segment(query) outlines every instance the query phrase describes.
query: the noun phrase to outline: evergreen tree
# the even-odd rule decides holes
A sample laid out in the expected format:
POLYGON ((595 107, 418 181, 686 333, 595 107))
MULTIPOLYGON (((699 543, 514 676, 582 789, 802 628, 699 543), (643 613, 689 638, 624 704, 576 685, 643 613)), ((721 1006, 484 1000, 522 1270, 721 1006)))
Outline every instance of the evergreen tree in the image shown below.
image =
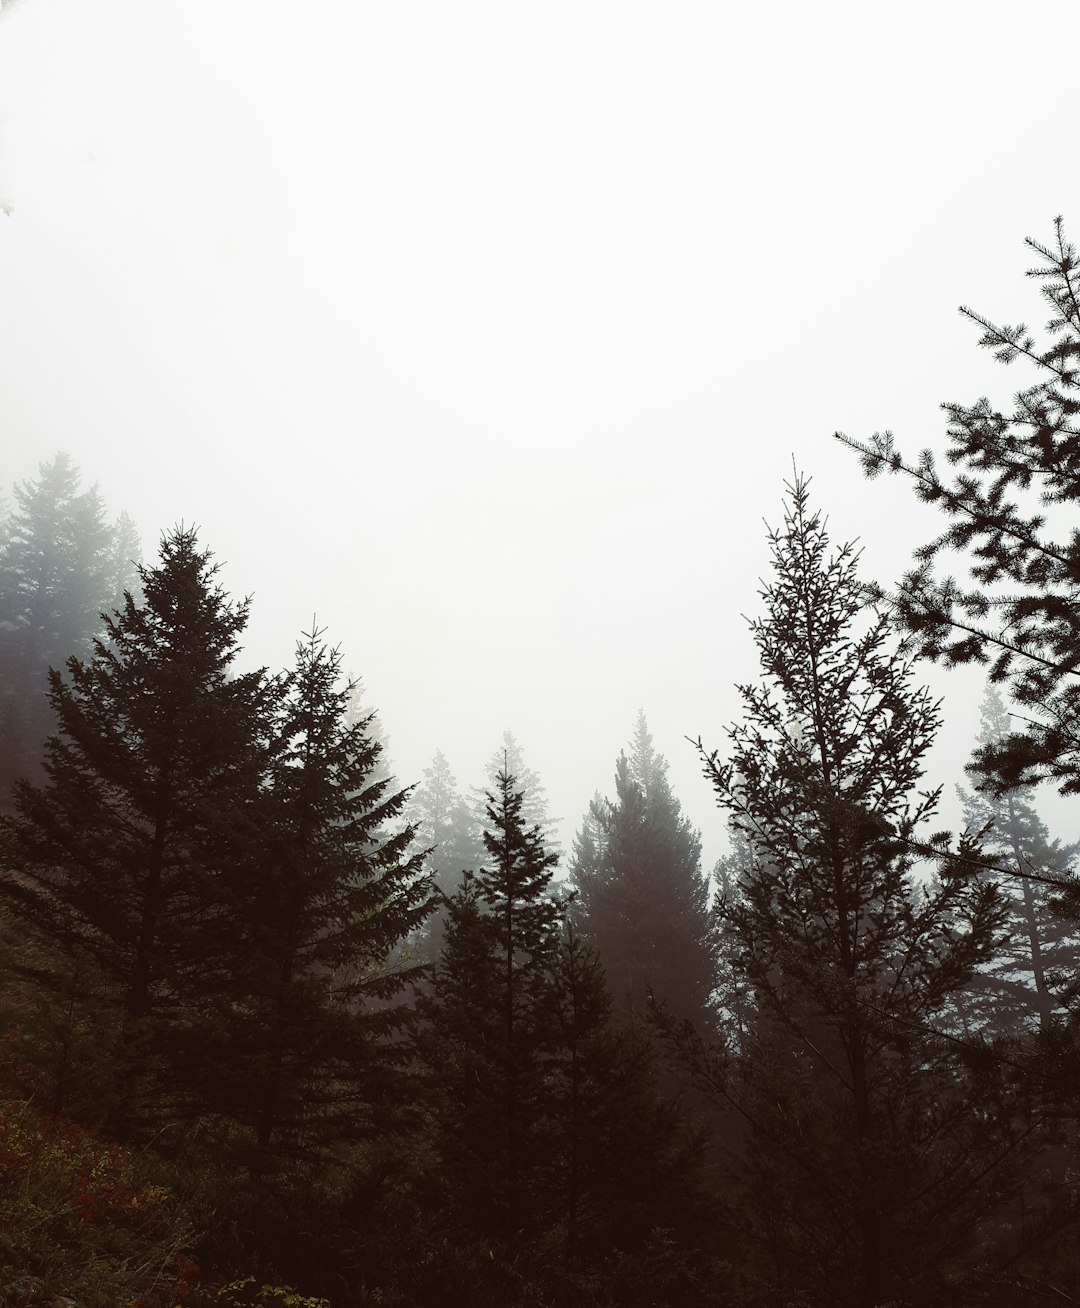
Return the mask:
POLYGON ((1023 324, 999 326, 967 307, 959 311, 984 331, 980 343, 1005 364, 1021 361, 1034 369, 1035 382, 1017 393, 1010 414, 983 398, 970 405, 944 404, 949 421, 947 459, 958 471, 951 480, 942 475, 929 449, 915 463, 904 461, 888 431, 863 444, 837 432, 838 439, 858 451, 868 477, 886 471, 909 476, 919 498, 938 507, 950 520, 945 532, 916 551, 917 567, 905 576, 889 600, 920 654, 952 664, 989 663, 991 682, 1006 686, 1025 714, 1025 728, 983 746, 973 767, 1004 791, 1043 777, 1054 778, 1063 793, 1080 793, 1080 548, 1080 532, 1052 507, 1080 502, 1080 428, 1077 424, 1080 352, 1080 264, 1058 218, 1052 247, 1027 238, 1041 265, 1029 271, 1050 307, 1049 340, 1040 347, 1023 324), (935 575, 934 564, 949 551, 969 556, 969 583, 935 575))
POLYGON ((617 1018, 600 958, 568 919, 551 959, 546 997, 546 1052, 543 1069, 545 1163, 536 1184, 555 1230, 564 1235, 566 1258, 580 1266, 618 1249, 626 1256, 643 1250, 657 1226, 689 1238, 688 1226, 701 1203, 699 1179, 694 1173, 700 1160, 677 1106, 660 1093, 654 1049, 641 1026, 617 1018))
POLYGON ((501 775, 506 772, 513 776, 523 795, 522 818, 527 827, 539 827, 547 848, 556 850, 559 842, 555 839, 556 821, 549 816, 546 790, 537 772, 526 765, 523 748, 513 733, 506 730, 499 745, 488 760, 485 770, 486 787, 473 791, 472 807, 477 828, 483 830, 487 821, 487 808, 490 793, 499 789, 501 775))
POLYGON ((47 698, 47 674, 49 667, 63 667, 68 656, 85 656, 100 625, 100 612, 112 597, 109 582, 110 533, 106 520, 104 503, 96 487, 80 490, 80 473, 67 454, 60 453, 50 462, 39 465, 39 477, 14 486, 15 507, 5 520, 0 550, 0 724, 3 759, 0 763, 0 783, 5 801, 15 779, 35 772, 38 753, 53 725, 47 698))
POLYGON ((421 852, 408 852, 414 832, 408 825, 385 837, 408 798, 377 773, 381 746, 371 736, 372 717, 352 719, 353 684, 342 684, 339 651, 328 648, 315 628, 298 643, 295 663, 276 708, 269 768, 253 811, 260 840, 242 831, 242 844, 226 875, 237 925, 234 949, 237 975, 228 983, 228 1015, 214 1063, 228 1068, 228 1090, 222 1106, 242 1126, 255 1170, 263 1171, 269 1158, 302 1152, 310 1158, 347 1139, 357 1140, 389 1105, 388 1082, 405 1053, 399 1034, 406 1017, 402 993, 413 971, 395 961, 395 952, 428 912, 429 889, 421 852))
MULTIPOLYGON (((1048 1033, 1055 1015, 1062 1016, 1076 978, 1077 926, 1063 911, 1057 887, 1075 879, 1074 862, 1078 847, 1052 841, 1029 796, 1017 789, 995 794, 958 788, 966 824, 971 830, 985 830, 981 845, 988 860, 1012 873, 1001 877, 998 884, 1007 913, 1006 938, 993 957, 971 980, 972 1000, 980 1027, 1001 1033, 1018 1033, 1033 1025, 1048 1033)), ((992 746, 1009 736, 1009 718, 1000 696, 991 687, 984 698, 981 715, 980 747, 992 746)))
POLYGON ((911 839, 933 812, 939 792, 918 792, 923 760, 938 724, 938 706, 913 683, 911 662, 891 647, 889 618, 869 611, 850 545, 830 554, 825 523, 809 510, 806 481, 792 485, 783 527, 771 533, 774 577, 762 590, 766 616, 750 623, 763 670, 763 683, 742 685, 745 719, 729 729, 730 760, 703 753, 706 773, 747 844, 737 886, 722 909, 755 1005, 744 1055, 713 1063, 712 1079, 748 1126, 742 1148, 745 1229, 757 1273, 776 1287, 777 1300, 868 1308, 888 1302, 929 1302, 944 1284, 955 1244, 990 1207, 1022 1129, 1003 1101, 984 1103, 953 1044, 934 1035, 934 1023, 973 970, 991 958, 1002 913, 994 886, 982 885, 945 858, 937 884, 924 889, 913 877, 911 839))
POLYGON ((121 512, 114 521, 109 549, 104 601, 101 607, 106 612, 124 609, 127 593, 132 593, 137 602, 141 600, 139 571, 143 561, 141 542, 136 525, 126 510, 121 512))
POLYGON ((412 791, 406 810, 409 820, 416 825, 416 840, 421 847, 427 850, 426 861, 437 895, 443 902, 428 920, 425 951, 433 962, 441 948, 446 915, 445 904, 460 885, 465 872, 478 869, 484 860, 481 834, 471 810, 459 791, 448 761, 441 750, 437 750, 430 766, 424 770, 422 782, 412 791))
POLYGON ((563 905, 549 893, 556 856, 545 851, 540 827, 526 827, 523 817, 524 797, 511 774, 503 771, 488 798, 485 837, 488 865, 466 880, 451 902, 434 995, 425 1008, 430 1021, 426 1058, 439 1077, 440 1138, 449 1177, 460 1186, 461 1202, 475 1228, 491 1236, 512 1239, 532 1222, 533 1177, 538 1164, 538 1127, 543 1111, 539 1066, 546 1040, 544 998, 563 905))
POLYGON ((706 1029, 712 1025, 711 998, 715 983, 715 926, 710 903, 710 886, 700 867, 700 837, 684 814, 667 778, 667 762, 655 751, 643 713, 639 714, 630 750, 616 760, 616 801, 594 799, 576 841, 570 870, 584 932, 598 950, 616 998, 633 1013, 644 1013, 649 989, 679 1017, 692 1019, 706 1029))
POLYGON ((20 782, 15 788, 15 814, 4 822, 4 868, 0 886, 32 951, 23 970, 35 983, 56 994, 67 984, 76 959, 87 959, 101 979, 121 1037, 113 1121, 119 1131, 163 1109, 176 1084, 175 1039, 189 1019, 192 996, 209 982, 218 964, 212 952, 223 915, 215 836, 252 797, 263 769, 270 685, 262 671, 238 674, 233 667, 248 614, 247 601, 234 605, 216 583, 210 552, 199 549, 194 531, 180 527, 163 537, 158 566, 140 569, 143 602, 128 595, 124 609, 109 617, 89 659, 69 658, 66 677, 51 669, 49 697, 59 729, 49 743, 42 787, 20 782))
POLYGON ((504 1104, 507 1215, 511 1231, 518 1228, 525 1204, 530 1131, 538 1111, 529 1070, 541 1035, 538 1002, 554 945, 562 906, 549 892, 557 855, 545 851, 541 826, 526 827, 524 815, 525 793, 505 769, 497 777, 497 791, 489 792, 484 842, 490 859, 478 874, 478 883, 492 914, 496 931, 496 949, 501 967, 500 1000, 502 1073, 504 1104))

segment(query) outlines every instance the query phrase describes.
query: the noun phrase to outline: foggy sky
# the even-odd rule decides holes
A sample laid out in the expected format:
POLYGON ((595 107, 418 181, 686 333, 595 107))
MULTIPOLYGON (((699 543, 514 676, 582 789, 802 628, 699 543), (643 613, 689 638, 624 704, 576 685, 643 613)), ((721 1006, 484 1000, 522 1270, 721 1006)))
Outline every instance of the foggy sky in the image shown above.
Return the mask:
MULTIPOLYGON (((20 0, 0 21, 0 213, 0 474, 6 490, 62 447, 141 527, 150 557, 160 529, 196 521, 231 593, 255 596, 247 658, 282 667, 314 611, 384 720, 398 777, 413 782, 441 746, 463 786, 477 783, 504 727, 514 730, 547 787, 566 847, 595 788, 611 791, 614 759, 642 706, 711 861, 722 848, 722 825, 685 734, 718 746, 739 705, 732 685, 758 671, 742 614, 755 615, 767 556, 763 518, 776 523, 794 457, 838 540, 862 538, 865 575, 891 581, 940 522, 897 481, 868 484, 830 434, 892 428, 905 451, 943 445, 942 401, 1008 396, 1028 379, 993 362, 955 306, 1043 325, 1022 237, 1049 238, 1057 212, 1080 240, 1072 81, 1063 61, 1080 25, 1076 3, 837 4, 366 3, 161 5, 135 0, 20 0)), ((926 673, 946 698, 946 728, 930 780, 957 781, 977 727, 978 677, 926 673)))

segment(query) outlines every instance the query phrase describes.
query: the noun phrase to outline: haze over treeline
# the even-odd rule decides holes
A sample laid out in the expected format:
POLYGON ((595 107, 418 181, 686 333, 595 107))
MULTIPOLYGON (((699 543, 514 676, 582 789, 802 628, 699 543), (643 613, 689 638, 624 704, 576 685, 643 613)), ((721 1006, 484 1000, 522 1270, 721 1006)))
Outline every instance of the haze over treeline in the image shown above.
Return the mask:
MULTIPOLYGON (((713 861, 726 843, 685 738, 729 720, 738 708, 731 688, 753 655, 744 624, 769 561, 759 523, 772 513, 793 459, 811 475, 839 538, 863 540, 869 575, 897 576, 910 547, 893 522, 920 512, 892 487, 871 515, 855 467, 827 438, 835 428, 867 434, 886 422, 916 445, 940 440, 939 401, 994 386, 953 306, 976 299, 1023 318, 1021 238, 1069 206, 1053 127, 1069 110, 1067 92, 1016 54, 1072 26, 1071 4, 915 6, 901 17, 852 4, 770 11, 553 5, 532 14, 495 5, 319 6, 299 20, 291 4, 240 0, 208 17, 192 6, 164 11, 136 0, 42 0, 10 6, 0 30, 0 237, 0 413, 10 486, 61 450, 139 524, 147 558, 172 524, 198 523, 233 592, 255 596, 245 647, 251 665, 283 666, 314 612, 380 709, 400 776, 417 778, 439 745, 472 785, 504 729, 513 730, 546 782, 564 846, 641 706, 713 861), (987 88, 1001 85, 1035 117, 987 109, 987 88), (484 616, 500 596, 497 632, 484 616)), ((979 683, 937 680, 957 716, 938 774, 956 774, 978 721, 979 683)))
POLYGON ((1057 69, 1078 23, 1072 3, 777 7, 454 4, 153 6, 134 0, 0 0, 0 1304, 37 1308, 445 1308, 982 1308, 1080 1300, 1079 736, 1080 269, 1070 168, 1071 84, 1057 69))
POLYGON ((695 754, 729 828, 729 852, 710 869, 642 711, 614 762, 614 785, 587 805, 557 881, 560 856, 543 780, 510 732, 497 742, 480 786, 462 786, 440 750, 415 784, 402 786, 387 763, 384 727, 314 619, 284 669, 245 668, 239 660, 253 602, 231 595, 196 527, 174 525, 143 564, 130 516, 111 513, 63 452, 15 487, 0 529, 0 752, 11 788, 0 814, 0 1122, 3 1230, 0 1289, 7 1301, 267 1308, 271 1303, 441 1305, 1019 1305, 1076 1291, 1080 846, 1055 838, 1039 809, 1039 786, 1080 794, 1080 535, 1069 517, 1080 496, 1080 260, 1059 217, 1049 240, 1026 240, 1049 321, 1042 334, 964 308, 998 362, 1024 373, 1011 404, 948 402, 945 472, 929 450, 911 458, 888 433, 838 437, 870 477, 897 476, 944 521, 896 582, 866 579, 857 547, 834 539, 806 475, 794 469, 767 539, 770 563, 749 628, 757 665, 736 688, 742 710, 715 743, 699 737, 695 754), (941 786, 927 782, 926 764, 946 713, 919 674, 928 663, 987 673, 979 735, 970 742, 960 831, 940 829, 941 786))

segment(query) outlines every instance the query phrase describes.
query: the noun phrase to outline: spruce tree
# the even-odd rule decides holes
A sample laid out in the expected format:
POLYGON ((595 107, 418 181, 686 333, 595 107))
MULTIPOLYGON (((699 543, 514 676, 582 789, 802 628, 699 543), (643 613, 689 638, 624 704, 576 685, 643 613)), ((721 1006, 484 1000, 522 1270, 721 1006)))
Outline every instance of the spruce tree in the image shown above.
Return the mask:
POLYGON ((400 1036, 406 1017, 406 986, 416 970, 402 963, 397 951, 429 911, 429 889, 421 851, 410 851, 414 830, 397 822, 408 797, 377 772, 381 746, 371 735, 372 717, 354 718, 348 711, 355 687, 341 678, 341 655, 314 629, 297 644, 295 666, 285 681, 275 709, 269 765, 251 812, 255 830, 241 830, 240 846, 223 875, 235 924, 235 976, 229 981, 227 1015, 213 1065, 229 1069, 220 1105, 242 1129, 241 1143, 259 1173, 274 1157, 316 1157, 368 1132, 389 1108, 405 1048, 400 1036))
POLYGON ((512 1239, 533 1222, 534 1174, 539 1162, 538 1127, 543 1111, 541 1056, 546 1043, 545 994, 563 906, 549 889, 557 857, 545 850, 540 827, 527 827, 523 817, 525 798, 512 775, 504 770, 487 798, 486 866, 467 878, 450 905, 433 998, 425 1005, 429 1023, 425 1057, 438 1076, 437 1098, 441 1146, 451 1186, 459 1183, 469 1222, 489 1236, 512 1239))
POLYGON ((59 729, 48 743, 43 786, 20 782, 15 789, 15 812, 3 825, 4 860, 0 888, 24 936, 24 974, 55 995, 65 988, 79 959, 89 964, 105 989, 98 1003, 111 1009, 119 1040, 112 1121, 118 1131, 164 1111, 177 1085, 177 1037, 189 1024, 193 996, 215 976, 220 961, 213 956, 224 916, 215 838, 229 815, 253 800, 263 768, 271 686, 263 671, 237 673, 234 667, 248 615, 248 602, 232 603, 215 579, 217 569, 191 529, 177 528, 162 538, 158 565, 140 570, 143 601, 128 595, 123 609, 109 617, 89 659, 69 658, 65 674, 49 671, 49 697, 59 729))
POLYGON ((420 847, 427 851, 426 861, 438 903, 427 925, 424 948, 427 957, 434 963, 441 948, 446 916, 446 903, 460 885, 465 872, 478 869, 484 860, 481 833, 472 811, 460 792, 446 756, 438 749, 429 767, 424 769, 421 783, 412 790, 406 810, 407 817, 416 826, 416 839, 420 847))
POLYGON ((547 793, 538 773, 526 765, 524 749, 512 731, 507 730, 503 734, 499 744, 488 760, 485 769, 485 786, 472 791, 472 806, 476 827, 482 831, 487 825, 487 809, 490 793, 498 791, 502 774, 506 772, 513 776, 523 796, 522 817, 526 827, 539 827, 547 848, 557 850, 556 820, 551 818, 548 811, 547 793))
POLYGON ((0 541, 0 803, 6 804, 12 783, 20 776, 38 776, 38 758, 54 722, 47 699, 49 667, 62 668, 69 657, 87 657, 101 624, 101 611, 123 601, 123 589, 133 581, 133 568, 122 564, 119 552, 139 555, 129 518, 110 530, 103 500, 96 486, 83 491, 79 471, 68 455, 61 453, 39 467, 38 478, 15 485, 13 510, 4 521, 0 541))
POLYGON ((773 576, 761 591, 766 613, 751 625, 764 677, 740 687, 745 718, 728 730, 728 759, 703 751, 705 771, 746 845, 737 883, 722 910, 753 999, 752 1026, 741 1052, 712 1064, 711 1079, 747 1125, 742 1157, 746 1233, 757 1273, 800 1302, 870 1307, 888 1302, 929 1302, 951 1271, 952 1248, 992 1204, 1022 1129, 1002 1102, 984 1104, 953 1043, 934 1035, 934 1024, 973 971, 991 959, 1002 915, 997 893, 945 858, 935 885, 917 881, 910 845, 934 811, 939 791, 919 791, 923 761, 939 723, 938 705, 913 682, 912 662, 896 650, 888 616, 868 609, 850 545, 830 553, 825 522, 810 510, 806 481, 796 479, 781 527, 771 533, 773 576))
POLYGON ((690 1019, 706 1030, 712 1024, 711 999, 716 980, 715 931, 709 882, 700 867, 700 839, 670 787, 666 761, 656 752, 643 714, 639 714, 629 754, 621 753, 616 765, 616 800, 594 799, 575 843, 570 873, 578 898, 575 908, 587 938, 597 948, 617 1002, 632 1013, 645 1014, 649 989, 681 1019, 690 1019))

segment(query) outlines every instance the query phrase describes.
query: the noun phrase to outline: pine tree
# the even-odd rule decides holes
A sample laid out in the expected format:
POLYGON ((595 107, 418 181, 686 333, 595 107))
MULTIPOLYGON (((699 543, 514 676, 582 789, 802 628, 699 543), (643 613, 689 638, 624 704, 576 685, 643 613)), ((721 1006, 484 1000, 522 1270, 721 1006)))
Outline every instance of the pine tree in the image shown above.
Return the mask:
POLYGON ((507 729, 485 766, 485 786, 472 792, 472 807, 477 828, 481 830, 486 826, 489 793, 499 790, 501 773, 506 772, 513 776, 523 795, 522 818, 527 827, 539 827, 547 848, 558 849, 558 842, 555 837, 556 821, 549 816, 546 790, 537 772, 526 765, 524 749, 513 733, 507 729))
POLYGON ((525 1173, 529 1162, 528 1136, 537 1112, 529 1063, 536 1057, 538 1000, 554 946, 562 905, 550 895, 549 887, 558 856, 545 850, 541 826, 525 826, 525 792, 517 788, 514 776, 504 769, 497 778, 497 791, 489 792, 484 842, 490 859, 478 875, 478 882, 496 925, 497 952, 501 963, 501 1000, 507 1212, 510 1230, 518 1228, 526 1197, 525 1173))
POLYGON ((546 1045, 543 1066, 543 1165, 534 1185, 556 1231, 563 1235, 566 1259, 580 1265, 618 1249, 625 1255, 643 1250, 656 1228, 682 1229, 700 1201, 697 1152, 676 1105, 661 1094, 655 1050, 641 1026, 617 1017, 600 957, 585 941, 571 919, 565 923, 551 960, 545 998, 546 1045))
POLYGON ((538 1125, 544 1112, 539 1060, 546 1042, 544 999, 563 906, 549 891, 557 856, 545 850, 540 827, 527 827, 523 817, 525 798, 512 775, 504 771, 487 799, 486 866, 466 881, 451 902, 434 995, 425 1008, 430 1022, 425 1059, 437 1074, 441 1146, 450 1180, 460 1184, 463 1203, 475 1230, 512 1240, 533 1221, 531 1179, 538 1164, 538 1125))
POLYGON ((712 1024, 711 998, 715 983, 715 925, 711 911, 709 883, 700 868, 700 837, 684 814, 668 782, 666 761, 655 751, 643 713, 639 714, 629 755, 623 752, 616 763, 616 801, 594 799, 575 843, 570 872, 583 931, 598 950, 617 1000, 632 1013, 644 1014, 649 990, 679 1017, 691 1019, 707 1030, 712 1024))
POLYGON ((114 1126, 122 1132, 144 1116, 161 1113, 175 1088, 175 1036, 187 1024, 192 997, 218 965, 211 952, 223 915, 215 837, 230 815, 252 801, 263 769, 270 685, 263 671, 236 674, 234 666, 248 615, 247 601, 235 605, 215 582, 216 568, 191 529, 179 528, 163 537, 158 565, 140 570, 143 602, 128 596, 123 610, 112 614, 89 659, 69 658, 65 674, 49 671, 49 698, 59 726, 46 751, 45 785, 17 784, 14 816, 4 821, 4 869, 0 886, 32 951, 23 972, 54 994, 66 985, 76 959, 86 959, 102 980, 122 1042, 115 1080, 114 1126))
POLYGON ((728 730, 730 760, 703 752, 706 773, 748 847, 737 886, 722 912, 737 945, 737 963, 753 992, 754 1017, 745 1053, 715 1067, 713 1080, 748 1125, 742 1154, 747 1230, 764 1276, 807 1303, 870 1305, 926 1301, 948 1267, 953 1244, 982 1214, 1021 1131, 1001 1102, 983 1105, 952 1043, 934 1036, 934 1021, 973 971, 991 958, 1002 913, 994 886, 982 884, 945 858, 936 884, 926 889, 914 879, 911 843, 934 810, 939 791, 919 792, 922 762, 939 722, 938 705, 913 682, 911 662, 893 649, 889 617, 869 611, 850 545, 830 554, 825 522, 809 509, 807 483, 796 479, 781 528, 771 533, 774 578, 761 591, 766 615, 750 624, 764 672, 761 684, 743 684, 744 720, 728 730))
POLYGON ((445 755, 437 749, 430 766, 424 770, 422 782, 412 791, 406 810, 407 817, 416 827, 416 839, 420 847, 427 850, 426 862, 437 897, 441 902, 428 920, 424 947, 427 957, 434 962, 441 948, 446 916, 445 904, 460 885, 465 871, 475 871, 485 861, 480 832, 473 814, 460 792, 445 755))
POLYGON ((409 852, 414 830, 397 822, 408 798, 377 773, 381 747, 370 735, 373 720, 350 715, 354 685, 342 682, 340 651, 328 648, 315 628, 297 644, 295 666, 285 683, 276 710, 270 764, 253 811, 260 839, 242 830, 241 846, 225 875, 235 916, 235 976, 228 982, 229 1018, 219 1029, 224 1041, 212 1061, 229 1069, 222 1108, 242 1127, 253 1169, 261 1173, 271 1158, 303 1153, 310 1158, 365 1133, 390 1105, 388 1086, 404 1056, 405 988, 414 971, 396 957, 401 943, 419 927, 430 905, 422 852, 409 852))
POLYGON ((122 511, 114 521, 109 548, 106 578, 106 590, 102 607, 105 612, 124 609, 127 593, 132 593, 138 603, 141 599, 139 573, 143 560, 140 536, 135 523, 126 511, 122 511))
POLYGON ((1041 263, 1027 274, 1037 280, 1052 315, 1046 327, 1051 339, 1039 347, 1024 324, 999 326, 966 307, 959 311, 984 331, 979 343, 1004 364, 1024 361, 1038 380, 1017 393, 1010 414, 983 398, 970 405, 943 404, 949 419, 947 461, 959 470, 951 480, 942 475, 929 449, 915 463, 904 461, 888 431, 863 444, 838 433, 837 438, 859 452, 864 470, 871 478, 883 471, 906 474, 920 500, 937 506, 950 520, 945 532, 916 551, 917 567, 906 575, 888 599, 919 653, 947 664, 989 663, 992 683, 1006 686, 1025 716, 1024 728, 982 747, 974 765, 979 774, 1005 791, 1044 777, 1056 780, 1063 794, 1080 793, 1080 533, 1056 507, 1075 505, 1080 498, 1080 428, 1076 421, 1080 377, 1080 263, 1058 217, 1052 247, 1026 239, 1041 263), (966 585, 934 573, 935 562, 950 552, 968 556, 970 579, 966 585))
POLYGON ((96 487, 80 490, 80 473, 67 454, 59 453, 52 461, 39 465, 39 477, 14 486, 15 509, 6 518, 0 550, 0 722, 3 750, 0 778, 4 801, 17 777, 35 773, 38 753, 53 725, 47 698, 47 674, 50 667, 61 668, 69 656, 85 656, 100 625, 100 612, 112 597, 109 582, 110 533, 106 520, 104 502, 96 487))
MULTIPOLYGON (((1079 846, 1064 847, 1052 840, 1029 795, 1015 789, 996 794, 958 788, 967 827, 977 831, 987 829, 981 843, 987 860, 1011 872, 998 880, 1007 915, 1005 940, 993 957, 971 980, 971 1001, 977 1013, 969 1014, 984 1030, 1018 1034, 1033 1025, 1048 1033, 1056 1015, 1062 1017, 1076 979, 1077 925, 1063 912, 1057 887, 1075 880, 1074 862, 1079 846)), ((992 746, 1010 735, 1009 717, 999 694, 989 687, 982 705, 980 747, 992 746)))

